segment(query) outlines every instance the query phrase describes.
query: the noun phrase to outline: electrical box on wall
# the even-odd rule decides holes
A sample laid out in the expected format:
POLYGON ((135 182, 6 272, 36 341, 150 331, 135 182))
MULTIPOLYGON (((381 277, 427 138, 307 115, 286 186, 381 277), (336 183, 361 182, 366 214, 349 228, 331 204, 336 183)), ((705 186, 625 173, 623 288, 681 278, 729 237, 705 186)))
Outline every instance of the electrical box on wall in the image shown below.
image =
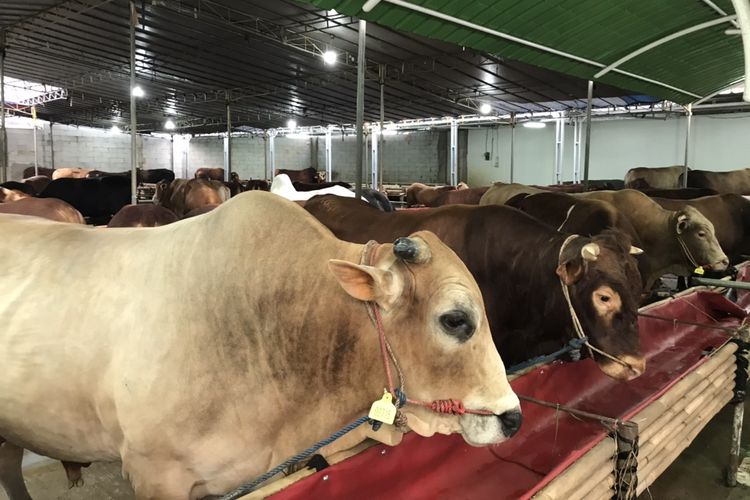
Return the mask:
POLYGON ((490 161, 491 157, 491 153, 489 152, 485 152, 484 155, 484 160, 486 161, 490 161))

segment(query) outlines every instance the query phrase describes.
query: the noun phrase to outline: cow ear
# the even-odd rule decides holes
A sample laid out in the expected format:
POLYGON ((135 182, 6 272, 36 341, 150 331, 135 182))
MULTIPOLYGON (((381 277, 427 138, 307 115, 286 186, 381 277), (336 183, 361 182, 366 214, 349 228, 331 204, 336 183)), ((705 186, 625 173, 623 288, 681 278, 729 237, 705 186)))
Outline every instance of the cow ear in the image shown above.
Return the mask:
POLYGON ((676 221, 676 230, 677 234, 682 234, 688 228, 689 224, 689 218, 687 214, 680 212, 677 217, 676 221))
POLYGON ((582 277, 584 269, 583 260, 580 258, 562 263, 556 268, 556 273, 565 285, 569 286, 575 283, 582 277))
POLYGON ((372 266, 359 265, 346 261, 331 259, 328 263, 329 268, 343 289, 352 297, 361 301, 377 301, 385 295, 386 290, 390 289, 393 281, 393 277, 391 272, 382 270, 372 266))

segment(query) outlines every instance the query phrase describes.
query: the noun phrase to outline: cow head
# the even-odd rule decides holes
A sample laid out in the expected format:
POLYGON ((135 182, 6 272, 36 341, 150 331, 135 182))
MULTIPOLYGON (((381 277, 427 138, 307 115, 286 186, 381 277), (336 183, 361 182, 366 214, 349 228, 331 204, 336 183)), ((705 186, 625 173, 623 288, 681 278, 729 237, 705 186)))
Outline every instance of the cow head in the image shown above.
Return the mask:
POLYGON ((685 206, 674 214, 671 221, 677 238, 680 242, 681 250, 691 268, 700 266, 719 271, 726 269, 729 263, 728 258, 720 246, 715 234, 714 226, 702 213, 692 206, 685 206))
POLYGON ((0 203, 9 203, 20 199, 29 197, 29 195, 18 190, 3 188, 5 187, 0 187, 0 203))
POLYGON ((460 433, 469 444, 479 446, 501 442, 516 433, 521 422, 519 401, 508 383, 503 363, 492 340, 481 293, 473 277, 458 257, 431 232, 421 231, 407 238, 401 238, 393 244, 379 245, 369 265, 359 265, 342 261, 330 261, 329 266, 344 290, 358 300, 376 302, 382 312, 383 326, 403 376, 404 390, 409 399, 429 402, 442 399, 460 399, 467 409, 492 411, 491 415, 465 414, 460 416, 440 414, 418 405, 408 404, 402 410, 407 417, 409 427, 420 435, 460 433))
POLYGON ((585 334, 592 345, 625 363, 625 365, 594 352, 594 359, 602 371, 612 378, 623 380, 630 380, 641 375, 645 369, 645 359, 640 351, 637 315, 642 284, 635 256, 643 251, 632 246, 628 236, 616 230, 607 230, 591 238, 579 236, 569 242, 560 256, 557 271, 558 276, 569 289, 572 304, 581 322, 585 334))

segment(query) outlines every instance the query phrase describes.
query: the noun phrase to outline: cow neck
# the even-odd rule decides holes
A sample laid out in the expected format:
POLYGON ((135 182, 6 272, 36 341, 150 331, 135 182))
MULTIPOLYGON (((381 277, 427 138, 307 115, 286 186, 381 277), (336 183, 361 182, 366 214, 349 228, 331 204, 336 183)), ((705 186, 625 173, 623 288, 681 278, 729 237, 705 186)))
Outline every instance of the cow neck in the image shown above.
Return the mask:
MULTIPOLYGON (((386 337, 381 315, 380 308, 376 302, 366 302, 367 311, 371 321, 377 332, 386 377, 387 387, 394 399, 397 409, 407 404, 425 407, 436 413, 459 415, 467 413, 481 415, 492 415, 492 411, 467 409, 460 400, 450 399, 427 401, 416 400, 408 398, 405 391, 405 378, 397 359, 396 355, 386 337), (394 384, 393 368, 398 376, 398 386, 394 384)), ((367 265, 374 266, 380 244, 371 239, 364 247, 360 263, 367 265)), ((406 416, 400 413, 400 426, 406 426, 406 416)))

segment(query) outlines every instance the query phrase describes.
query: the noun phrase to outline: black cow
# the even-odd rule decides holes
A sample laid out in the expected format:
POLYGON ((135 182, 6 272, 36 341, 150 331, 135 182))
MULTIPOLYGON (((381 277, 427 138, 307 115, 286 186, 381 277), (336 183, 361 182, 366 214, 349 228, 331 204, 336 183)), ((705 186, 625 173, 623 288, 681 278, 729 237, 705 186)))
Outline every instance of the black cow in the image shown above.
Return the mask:
POLYGON ((56 198, 67 202, 79 211, 91 224, 106 224, 120 209, 131 201, 131 187, 129 178, 120 176, 108 176, 97 178, 63 178, 54 180, 40 193, 39 198, 56 198))
POLYGON ((7 189, 18 191, 22 192, 30 196, 34 196, 36 194, 32 186, 28 184, 21 182, 13 181, 9 181, 4 183, 0 184, 0 187, 7 189))

